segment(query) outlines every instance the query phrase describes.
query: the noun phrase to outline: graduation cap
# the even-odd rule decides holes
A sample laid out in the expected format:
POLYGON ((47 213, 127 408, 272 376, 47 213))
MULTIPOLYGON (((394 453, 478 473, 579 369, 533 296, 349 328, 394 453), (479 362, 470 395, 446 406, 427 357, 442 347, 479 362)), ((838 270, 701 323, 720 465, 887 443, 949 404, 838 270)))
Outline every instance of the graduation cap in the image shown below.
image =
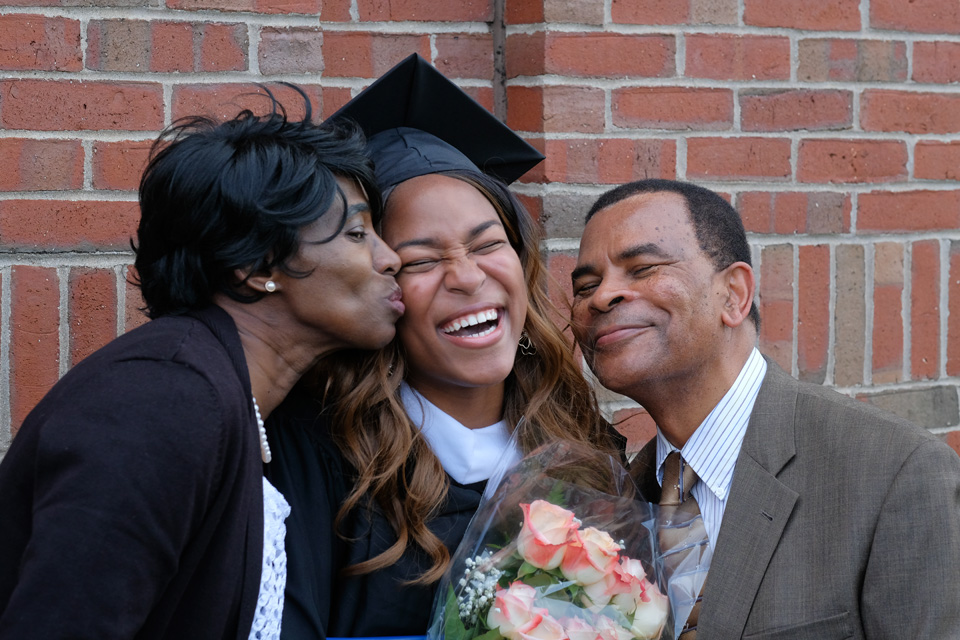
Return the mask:
POLYGON ((368 139, 367 150, 375 164, 377 182, 385 195, 397 184, 413 177, 450 170, 465 170, 489 174, 509 184, 543 160, 544 156, 496 118, 417 54, 412 54, 390 70, 332 115, 330 119, 351 118, 361 126, 368 139))

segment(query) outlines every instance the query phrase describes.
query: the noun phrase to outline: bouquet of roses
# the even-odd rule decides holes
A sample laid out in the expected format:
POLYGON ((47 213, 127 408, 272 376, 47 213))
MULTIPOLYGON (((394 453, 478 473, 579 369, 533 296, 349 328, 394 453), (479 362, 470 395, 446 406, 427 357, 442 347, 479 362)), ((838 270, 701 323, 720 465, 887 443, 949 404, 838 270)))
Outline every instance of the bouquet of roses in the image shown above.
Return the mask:
POLYGON ((661 578, 655 555, 655 506, 635 499, 636 488, 619 463, 607 456, 570 443, 556 443, 529 455, 508 473, 493 492, 489 489, 440 585, 429 631, 430 640, 534 640, 622 640, 661 638, 668 616, 668 599, 657 585, 661 578))

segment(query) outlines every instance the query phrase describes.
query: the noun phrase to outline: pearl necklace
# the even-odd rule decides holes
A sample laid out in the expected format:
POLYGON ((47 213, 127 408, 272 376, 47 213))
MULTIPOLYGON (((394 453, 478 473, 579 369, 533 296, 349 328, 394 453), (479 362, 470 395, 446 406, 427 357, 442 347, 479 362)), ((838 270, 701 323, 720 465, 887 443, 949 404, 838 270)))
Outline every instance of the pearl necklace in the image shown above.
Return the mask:
POLYGON ((256 398, 253 396, 253 405, 258 428, 260 443, 262 461, 265 463, 270 463, 272 459, 271 450, 268 441, 265 427, 256 398))

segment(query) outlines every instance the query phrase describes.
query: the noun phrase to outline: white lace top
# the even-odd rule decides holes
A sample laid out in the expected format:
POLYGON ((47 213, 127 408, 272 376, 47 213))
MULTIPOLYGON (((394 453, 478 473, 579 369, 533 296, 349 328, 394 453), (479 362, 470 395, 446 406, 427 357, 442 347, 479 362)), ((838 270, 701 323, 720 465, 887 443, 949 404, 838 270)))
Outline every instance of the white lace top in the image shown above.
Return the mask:
POLYGON ((264 546, 260 588, 254 620, 249 636, 249 640, 276 640, 280 637, 281 620, 287 571, 285 548, 285 519, 289 516, 291 508, 281 493, 264 477, 263 482, 264 506, 264 546))

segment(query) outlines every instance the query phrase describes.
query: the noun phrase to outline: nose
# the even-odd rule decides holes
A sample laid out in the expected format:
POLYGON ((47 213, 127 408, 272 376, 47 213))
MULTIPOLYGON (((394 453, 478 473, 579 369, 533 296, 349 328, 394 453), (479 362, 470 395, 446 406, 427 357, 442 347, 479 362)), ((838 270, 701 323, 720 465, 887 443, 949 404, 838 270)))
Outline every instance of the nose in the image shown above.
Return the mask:
POLYGON ((445 261, 444 286, 451 291, 455 291, 469 295, 477 292, 486 279, 486 274, 475 261, 465 254, 458 257, 445 261))
POLYGON ((395 276, 398 272, 401 265, 401 261, 397 253, 392 250, 381 238, 378 234, 373 233, 373 262, 375 270, 379 273, 386 275, 395 276))
POLYGON ((619 304, 629 298, 632 292, 625 282, 617 278, 607 278, 599 283, 590 299, 590 308, 599 313, 603 313, 611 310, 619 304))

